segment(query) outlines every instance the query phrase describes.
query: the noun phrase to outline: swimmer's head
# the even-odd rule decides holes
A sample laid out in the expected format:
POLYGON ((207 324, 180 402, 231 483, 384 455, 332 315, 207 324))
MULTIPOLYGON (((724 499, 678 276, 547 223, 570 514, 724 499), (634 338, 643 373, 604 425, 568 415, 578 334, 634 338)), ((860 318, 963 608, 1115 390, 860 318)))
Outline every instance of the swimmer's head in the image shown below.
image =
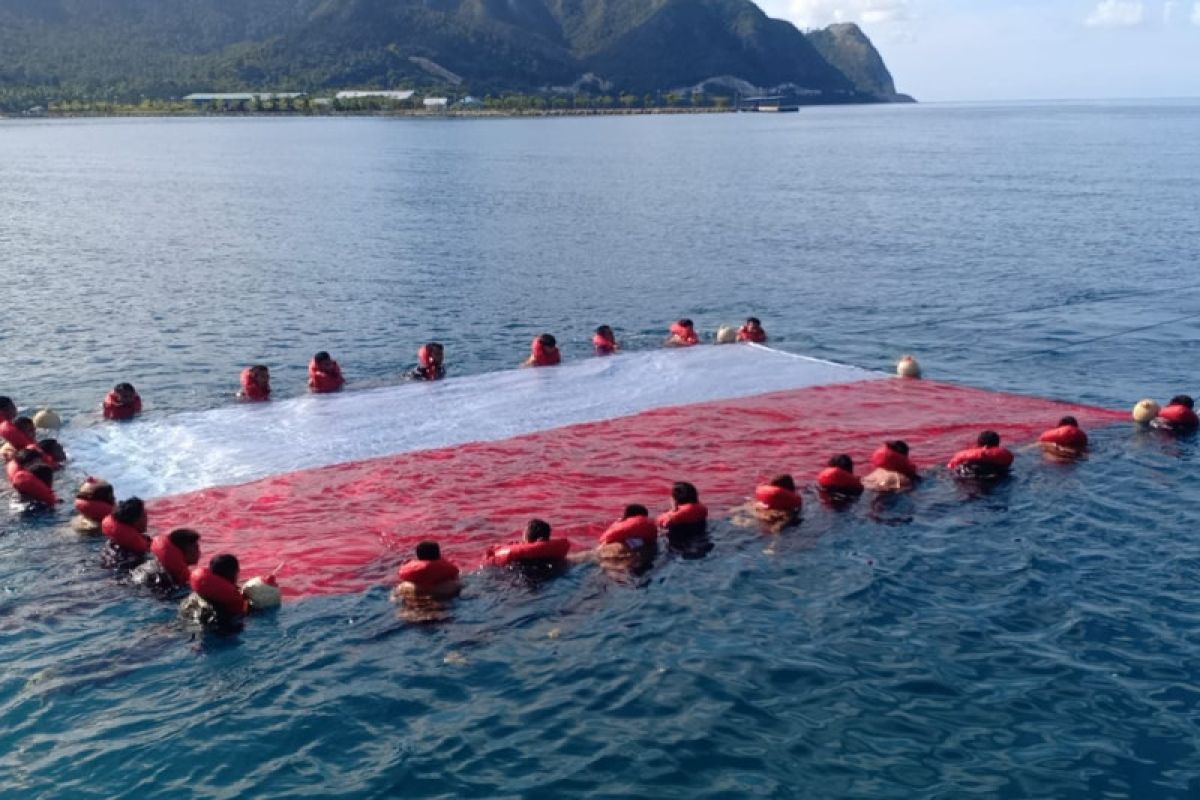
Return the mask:
POLYGON ((269 370, 267 366, 262 364, 251 366, 248 373, 251 379, 257 384, 261 386, 265 386, 269 384, 269 370))
POLYGON ((682 318, 677 321, 677 324, 683 328, 691 330, 695 327, 692 320, 688 318, 682 318))
POLYGON ((1134 421, 1140 424, 1148 424, 1158 415, 1161 409, 1158 403, 1151 399, 1141 399, 1134 407, 1132 413, 1132 417, 1134 421))
POLYGON ((905 441, 901 440, 895 440, 884 442, 887 448, 901 455, 906 456, 909 454, 909 447, 905 441))
POLYGON ((77 491, 76 497, 85 500, 91 500, 108 503, 115 503, 114 489, 107 481, 91 478, 87 478, 77 491))
POLYGON ((16 417, 18 410, 15 404, 9 396, 0 396, 0 419, 7 420, 11 420, 16 417))
POLYGON ((168 536, 169 541, 179 549, 188 565, 196 565, 200 558, 200 537, 199 533, 191 529, 182 528, 171 531, 168 536))
POLYGON ((111 515, 119 522, 128 525, 136 526, 143 519, 145 512, 143 501, 137 497, 131 497, 117 504, 111 515))
POLYGON ((769 485, 789 491, 796 492, 796 486, 793 477, 789 474, 781 474, 771 479, 769 485))
POLYGON ((1058 422, 1058 427, 1078 427, 1079 425, 1077 419, 1073 416, 1068 415, 1061 418, 1058 422))
POLYGON ((33 421, 27 417, 21 416, 13 420, 13 425, 19 430, 31 439, 36 437, 36 427, 33 421))
POLYGON ((722 325, 717 330, 715 340, 717 344, 721 344, 736 343, 737 339, 737 332, 732 326, 722 325))
POLYGON ((330 354, 326 351, 318 351, 313 358, 313 362, 319 367, 326 367, 330 365, 332 361, 330 354))
POLYGON ((524 533, 524 542, 548 541, 551 536, 551 526, 543 520, 534 517, 527 523, 524 533))
POLYGON ((136 394, 136 390, 133 385, 127 382, 123 382, 115 385, 113 391, 118 397, 124 401, 132 401, 136 394))
POLYGON ((990 430, 985 430, 978 435, 976 444, 980 447, 999 447, 1001 443, 1001 438, 997 432, 990 430))
POLYGON ((896 366, 896 373, 899 377, 916 379, 921 377, 921 369, 919 364, 915 358, 911 355, 906 354, 901 357, 896 366))
POLYGON ((751 330, 761 329, 761 322, 758 318, 754 317, 748 317, 745 323, 746 327, 751 330))
POLYGON ((1190 409, 1194 409, 1194 401, 1192 397, 1187 395, 1179 395, 1172 397, 1168 404, 1172 406, 1182 406, 1190 409))
POLYGON ((436 561, 441 558, 440 547, 437 542, 427 540, 421 542, 417 545, 415 553, 418 560, 425 561, 436 561))
POLYGON ((537 337, 537 341, 545 348, 555 348, 557 345, 557 340, 552 334, 544 333, 537 337))
POLYGON ((689 504, 699 502, 698 490, 693 484, 686 482, 677 482, 673 484, 671 491, 671 496, 674 502, 679 505, 689 504))
POLYGON ((240 565, 236 556, 229 554, 220 554, 211 559, 209 563, 209 568, 212 573, 235 583, 237 582, 240 569, 240 565))
POLYGON ((37 443, 40 450, 60 464, 67 460, 66 452, 58 441, 52 438, 46 438, 37 443))
POLYGON ((847 472, 853 472, 854 467, 853 462, 850 456, 846 454, 832 456, 828 462, 828 466, 841 469, 847 472))
POLYGON ((40 480, 48 487, 53 487, 54 472, 50 466, 40 463, 26 469, 28 472, 40 480))
POLYGON ((622 519, 627 519, 635 517, 649 517, 649 510, 644 505, 638 504, 630 504, 625 507, 623 514, 622 519))
POLYGON ((56 412, 49 408, 39 410, 32 418, 36 428, 44 430, 56 430, 62 427, 62 420, 56 412))
POLYGON ((34 466, 43 463, 42 454, 39 450, 31 448, 26 448, 16 452, 12 458, 21 469, 29 469, 34 466))
POLYGON ((444 360, 444 345, 438 342, 428 342, 418 351, 418 357, 422 364, 433 366, 441 365, 444 360))

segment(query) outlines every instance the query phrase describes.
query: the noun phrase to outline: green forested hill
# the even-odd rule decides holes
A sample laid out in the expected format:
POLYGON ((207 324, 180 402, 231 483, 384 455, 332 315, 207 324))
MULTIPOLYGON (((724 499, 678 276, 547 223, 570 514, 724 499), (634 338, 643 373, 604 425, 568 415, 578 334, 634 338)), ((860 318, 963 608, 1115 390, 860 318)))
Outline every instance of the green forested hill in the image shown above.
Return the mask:
POLYGON ((851 51, 839 59, 836 42, 821 40, 824 56, 794 25, 769 18, 749 0, 0 0, 0 103, 14 108, 38 98, 135 100, 143 96, 167 97, 208 90, 277 90, 316 91, 349 87, 454 86, 476 93, 511 91, 536 92, 580 85, 590 90, 639 93, 685 89, 715 78, 728 87, 776 88, 838 102, 894 99, 860 77, 878 73, 874 48, 854 36, 851 51))

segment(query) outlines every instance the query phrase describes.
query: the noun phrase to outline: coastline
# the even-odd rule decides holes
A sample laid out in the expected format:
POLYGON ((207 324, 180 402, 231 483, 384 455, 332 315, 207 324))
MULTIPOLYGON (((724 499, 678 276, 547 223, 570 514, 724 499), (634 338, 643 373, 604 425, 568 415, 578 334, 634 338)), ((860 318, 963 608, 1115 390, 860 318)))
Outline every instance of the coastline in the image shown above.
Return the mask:
POLYGON ((459 109, 440 111, 409 109, 366 110, 348 109, 339 110, 323 109, 285 111, 246 111, 240 110, 216 111, 205 108, 146 108, 133 107, 107 110, 67 110, 51 109, 40 113, 6 114, 0 113, 0 119, 44 119, 174 117, 194 118, 209 117, 217 118, 378 117, 443 118, 493 118, 681 115, 722 114, 737 113, 738 109, 731 107, 537 109, 459 109))

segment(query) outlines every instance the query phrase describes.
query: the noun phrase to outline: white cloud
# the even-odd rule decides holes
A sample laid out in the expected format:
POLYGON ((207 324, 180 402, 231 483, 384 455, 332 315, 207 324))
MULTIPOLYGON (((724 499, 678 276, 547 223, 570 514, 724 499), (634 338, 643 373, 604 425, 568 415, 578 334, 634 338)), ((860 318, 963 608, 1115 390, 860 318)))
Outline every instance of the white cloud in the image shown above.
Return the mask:
POLYGON ((1143 0, 1102 0, 1087 18, 1084 23, 1089 27, 1116 28, 1131 27, 1141 25, 1145 15, 1145 9, 1143 0))
POLYGON ((1194 5, 1191 17, 1191 21, 1195 26, 1200 26, 1200 2, 1198 2, 1194 5))
POLYGON ((764 6, 786 6, 779 11, 801 28, 815 28, 838 22, 856 22, 873 25, 905 21, 910 17, 910 0, 787 0, 787 3, 760 3, 764 6))
POLYGON ((1163 4, 1162 16, 1164 24, 1170 24, 1174 19, 1180 4, 1177 0, 1167 0, 1163 4))

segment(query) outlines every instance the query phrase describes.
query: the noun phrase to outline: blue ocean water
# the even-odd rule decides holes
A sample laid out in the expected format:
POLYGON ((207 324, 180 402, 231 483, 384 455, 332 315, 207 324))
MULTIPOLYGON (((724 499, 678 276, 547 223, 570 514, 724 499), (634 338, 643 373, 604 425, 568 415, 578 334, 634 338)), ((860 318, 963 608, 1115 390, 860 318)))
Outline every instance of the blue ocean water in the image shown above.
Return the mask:
MULTIPOLYGON (((304 363, 319 348, 338 356, 353 388, 395 381, 425 338, 443 339, 455 374, 502 370, 520 360, 534 332, 555 331, 569 357, 585 356, 592 327, 606 321, 633 347, 654 347, 669 319, 687 314, 705 330, 757 314, 781 348, 878 369, 911 350, 938 379, 1123 408, 1144 397, 1196 391, 1200 325, 1200 102, 805 109, 800 115, 536 120, 152 120, 0 121, 0 275, 7 290, 0 326, 0 390, 29 408, 50 404, 83 425, 115 381, 133 380, 154 416, 228 403, 242 365, 269 362, 278 394, 302 392, 304 363)), ((1090 460, 1063 468, 1023 452, 1014 479, 981 497, 936 479, 911 496, 838 514, 813 508, 800 528, 775 540, 718 523, 713 554, 700 562, 663 558, 647 575, 620 581, 589 565, 539 587, 480 573, 441 625, 411 625, 388 602, 387 589, 295 602, 230 639, 196 636, 166 605, 115 582, 61 519, 0 516, 0 797, 299 797, 1194 797, 1200 795, 1200 636, 1200 491, 1192 479, 1197 444, 1116 427, 1096 432, 1090 460)))

